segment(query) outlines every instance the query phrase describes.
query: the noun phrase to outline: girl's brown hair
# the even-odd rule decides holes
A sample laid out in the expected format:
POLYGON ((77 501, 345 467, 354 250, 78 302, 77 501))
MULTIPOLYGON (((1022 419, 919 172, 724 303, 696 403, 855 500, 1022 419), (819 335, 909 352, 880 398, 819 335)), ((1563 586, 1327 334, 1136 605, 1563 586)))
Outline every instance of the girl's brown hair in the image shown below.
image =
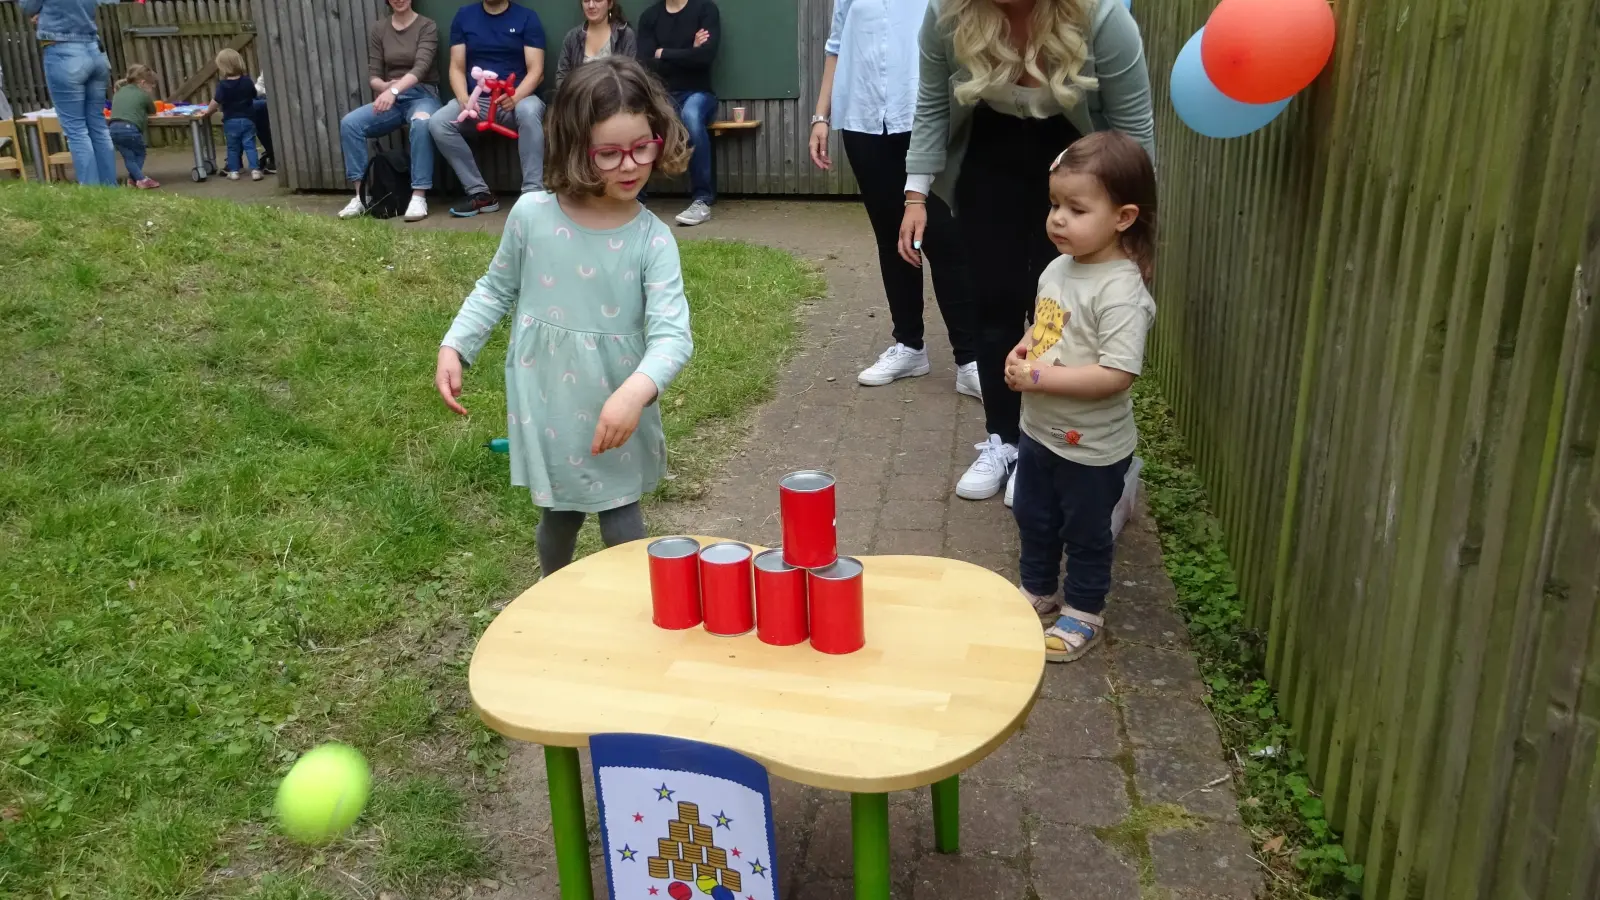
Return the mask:
POLYGON ((217 54, 215 59, 218 70, 223 77, 231 77, 245 75, 246 69, 243 57, 237 51, 230 48, 225 48, 217 54))
POLYGON ((603 195, 606 182, 589 155, 592 127, 617 114, 636 113, 645 115, 653 135, 664 140, 655 168, 671 176, 685 171, 690 156, 687 132, 676 115, 672 102, 659 82, 632 57, 612 56, 588 62, 572 71, 558 91, 545 119, 546 147, 545 186, 557 194, 603 195))
POLYGON ((1146 283, 1152 283, 1155 271, 1157 226, 1157 185, 1152 161, 1141 145, 1124 132, 1110 130, 1093 133, 1076 141, 1059 156, 1051 168, 1051 173, 1068 172, 1089 175, 1098 179, 1116 206, 1133 205, 1139 208, 1136 220, 1120 237, 1124 252, 1137 264, 1146 283))
POLYGON ((129 84, 136 84, 153 88, 157 85, 158 81, 156 74, 149 66, 142 64, 134 64, 129 67, 124 78, 116 82, 115 89, 119 90, 129 84))

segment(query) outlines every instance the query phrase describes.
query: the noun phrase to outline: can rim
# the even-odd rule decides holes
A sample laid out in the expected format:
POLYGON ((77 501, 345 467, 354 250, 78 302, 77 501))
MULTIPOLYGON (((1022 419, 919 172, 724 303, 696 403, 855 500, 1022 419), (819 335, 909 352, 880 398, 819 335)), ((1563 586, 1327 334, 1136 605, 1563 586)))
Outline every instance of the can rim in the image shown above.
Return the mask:
POLYGON ((862 575, 864 571, 864 566, 859 560, 848 556, 841 556, 836 558, 834 562, 826 566, 809 570, 812 576, 824 581, 846 581, 862 575))
POLYGON ((678 559, 696 556, 700 551, 700 545, 697 540, 683 536, 671 536, 652 541, 647 547, 647 552, 651 557, 666 559, 678 559))
POLYGON ((754 556, 754 564, 756 568, 767 572, 781 573, 798 570, 797 568, 787 563, 783 558, 783 551, 781 547, 766 550, 754 556))
POLYGON ((729 541, 724 541, 708 545, 700 551, 700 559, 705 562, 716 565, 734 564, 749 560, 751 556, 751 548, 747 545, 739 542, 729 541))
POLYGON ((814 493, 830 489, 836 484, 833 476, 821 470, 800 470, 784 476, 779 483, 780 489, 798 493, 814 493))

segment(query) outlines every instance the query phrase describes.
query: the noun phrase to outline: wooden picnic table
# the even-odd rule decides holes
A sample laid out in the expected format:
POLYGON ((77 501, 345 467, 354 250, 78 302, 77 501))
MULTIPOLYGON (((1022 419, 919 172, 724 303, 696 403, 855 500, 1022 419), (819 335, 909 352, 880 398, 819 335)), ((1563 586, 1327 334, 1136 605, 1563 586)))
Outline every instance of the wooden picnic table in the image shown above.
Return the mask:
MULTIPOLYGON (((189 129, 194 158, 194 165, 191 171, 192 181, 201 182, 218 171, 216 161, 215 140, 209 117, 196 113, 167 112, 149 116, 148 123, 151 128, 185 128, 189 129)), ((44 110, 26 114, 18 119, 25 131, 31 129, 35 156, 35 168, 38 179, 44 182, 47 178, 43 132, 38 125, 41 117, 56 117, 53 110, 44 110)))

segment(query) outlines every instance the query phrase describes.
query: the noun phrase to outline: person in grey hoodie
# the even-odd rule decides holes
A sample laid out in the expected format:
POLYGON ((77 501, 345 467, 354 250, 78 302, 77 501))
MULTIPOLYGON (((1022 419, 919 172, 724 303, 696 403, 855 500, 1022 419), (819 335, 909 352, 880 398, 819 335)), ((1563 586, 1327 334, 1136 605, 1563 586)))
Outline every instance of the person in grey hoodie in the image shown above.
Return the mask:
POLYGON ((43 66, 48 89, 71 154, 75 176, 79 184, 115 186, 117 178, 116 158, 103 108, 108 97, 111 76, 109 60, 102 49, 94 11, 105 0, 21 0, 24 16, 36 17, 36 35, 42 47, 43 66))
POLYGON ((636 56, 637 41, 618 0, 579 0, 585 23, 570 30, 564 39, 554 84, 558 90, 569 73, 586 62, 614 55, 632 57, 636 56))

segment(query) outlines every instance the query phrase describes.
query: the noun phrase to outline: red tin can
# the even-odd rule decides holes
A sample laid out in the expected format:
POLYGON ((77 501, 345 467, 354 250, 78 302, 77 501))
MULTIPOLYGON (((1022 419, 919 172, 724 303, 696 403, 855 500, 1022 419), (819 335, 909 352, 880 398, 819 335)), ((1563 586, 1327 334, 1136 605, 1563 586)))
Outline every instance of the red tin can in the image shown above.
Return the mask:
POLYGON ((754 578, 756 605, 757 631, 760 640, 769 644, 783 646, 798 644, 806 640, 808 633, 806 571, 789 565, 784 561, 781 548, 759 553, 754 560, 754 578))
POLYGON ((807 577, 809 600, 811 644, 818 651, 831 654, 848 654, 864 647, 863 565, 852 557, 839 557, 833 564, 823 568, 810 570, 807 577))
POLYGON ((700 624, 702 620, 698 555, 701 547, 695 539, 684 537, 669 537, 655 540, 647 546, 654 624, 664 629, 679 630, 690 628, 700 624))
POLYGON ((779 481, 783 560, 796 568, 812 569, 831 565, 837 557, 835 478, 819 470, 793 472, 779 481))
POLYGON ((744 635, 754 628, 754 607, 752 593, 752 550, 747 545, 735 542, 721 542, 701 549, 699 559, 705 627, 708 632, 722 636, 744 635))

